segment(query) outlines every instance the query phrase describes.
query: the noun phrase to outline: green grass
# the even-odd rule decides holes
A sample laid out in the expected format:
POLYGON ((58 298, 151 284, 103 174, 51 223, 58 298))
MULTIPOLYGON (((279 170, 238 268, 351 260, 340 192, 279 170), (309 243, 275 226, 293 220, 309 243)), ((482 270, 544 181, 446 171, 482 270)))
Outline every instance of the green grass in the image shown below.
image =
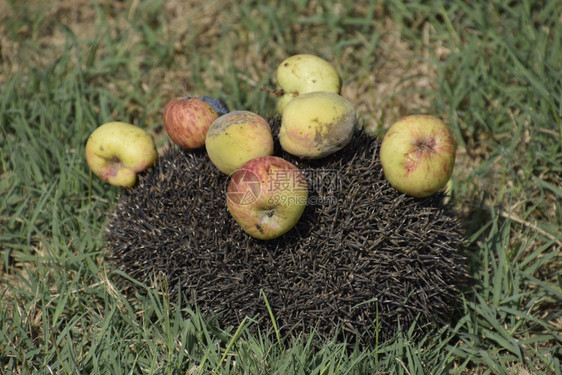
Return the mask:
POLYGON ((419 3, 396 0, 362 2, 244 1, 239 5, 216 1, 168 2, 151 0, 118 2, 35 2, 25 7, 8 1, 6 16, 1 19, 0 186, 0 374, 76 374, 232 374, 561 374, 562 342, 562 119, 562 5, 555 1, 493 1, 480 4, 458 0, 419 3), (104 260, 103 233, 106 217, 120 191, 91 176, 84 159, 84 146, 89 133, 104 121, 126 120, 153 132, 160 146, 166 142, 160 119, 162 107, 170 98, 181 94, 180 79, 187 78, 194 93, 222 96, 230 106, 265 113, 275 110, 274 100, 260 86, 274 86, 274 68, 285 56, 310 51, 333 61, 344 78, 344 94, 353 101, 367 126, 379 133, 401 115, 422 111, 440 116, 452 125, 461 144, 454 177, 453 201, 466 228, 468 257, 475 283, 463 297, 458 323, 440 328, 418 342, 410 340, 416 327, 406 327, 395 339, 366 348, 319 341, 313 333, 285 341, 278 340, 276 326, 261 334, 250 335, 251 316, 238 327, 222 327, 204 319, 196 307, 167 297, 166 286, 138 285, 146 292, 128 300, 114 282, 117 273, 104 260))

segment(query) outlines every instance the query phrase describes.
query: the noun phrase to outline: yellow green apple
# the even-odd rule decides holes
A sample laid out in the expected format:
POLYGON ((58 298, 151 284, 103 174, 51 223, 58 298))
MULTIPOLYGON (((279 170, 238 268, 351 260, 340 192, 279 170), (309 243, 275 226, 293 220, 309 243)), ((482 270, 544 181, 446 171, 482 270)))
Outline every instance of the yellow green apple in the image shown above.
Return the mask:
POLYGON ((257 157, 264 156, 273 155, 274 149, 274 144, 270 126, 268 122, 260 116, 250 111, 233 111, 217 118, 211 125, 207 133, 205 142, 207 154, 214 165, 224 173, 229 175, 248 161, 257 157))
POLYGON ((87 162, 92 172, 105 181, 115 186, 130 187, 136 183, 137 173, 143 171, 153 165, 159 159, 153 138, 148 132, 134 125, 122 122, 109 122, 100 126, 92 132, 87 141, 85 152, 87 162))
POLYGON ((454 135, 447 125, 441 120, 433 116, 425 115, 411 115, 400 119, 390 127, 383 139, 380 150, 380 159, 384 173, 389 183, 399 191, 415 197, 427 197, 444 188, 451 177, 455 163, 456 143, 454 135))
POLYGON ((292 229, 300 219, 306 206, 308 198, 308 184, 302 172, 293 164, 279 157, 273 156, 263 156, 248 161, 231 175, 227 191, 227 206, 231 215, 246 233, 258 239, 269 240, 280 236, 292 229))
POLYGON ((321 158, 336 152, 348 144, 352 137, 355 129, 356 116, 354 106, 345 98, 337 94, 329 92, 318 91, 299 95, 290 101, 285 108, 282 115, 282 120, 279 132, 279 140, 283 149, 293 155, 304 158, 321 158))
POLYGON ((325 91, 340 94, 342 85, 341 78, 334 66, 327 61, 315 55, 309 54, 298 54, 285 59, 278 67, 276 71, 276 76, 277 82, 282 91, 282 95, 278 97, 277 107, 280 114, 282 114, 287 104, 295 97, 302 94, 315 91, 325 91))

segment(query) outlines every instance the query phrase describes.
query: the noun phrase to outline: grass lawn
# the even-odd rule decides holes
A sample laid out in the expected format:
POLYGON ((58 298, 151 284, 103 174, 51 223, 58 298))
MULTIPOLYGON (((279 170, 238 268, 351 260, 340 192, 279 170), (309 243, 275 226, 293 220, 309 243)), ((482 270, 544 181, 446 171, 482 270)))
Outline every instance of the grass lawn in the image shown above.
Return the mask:
POLYGON ((174 0, 76 1, 0 0, 0 373, 13 374, 562 374, 562 2, 537 0, 473 2, 460 0, 417 2, 403 0, 357 1, 260 1, 174 0), (237 327, 218 327, 206 321, 196 307, 168 297, 161 288, 139 285, 147 291, 130 300, 114 282, 115 270, 106 262, 103 235, 107 216, 120 192, 90 174, 84 155, 85 140, 98 125, 111 120, 129 121, 153 133, 159 147, 168 142, 160 120, 166 101, 182 94, 180 80, 187 79, 194 94, 222 97, 231 107, 266 113, 275 111, 275 99, 261 87, 274 87, 276 64, 294 53, 314 53, 332 62, 344 78, 342 94, 355 105, 364 126, 378 136, 402 115, 425 112, 443 118, 453 128, 460 143, 451 198, 466 231, 466 252, 475 284, 463 295, 460 319, 415 342, 409 327, 390 341, 361 347, 317 340, 313 334, 279 342, 274 335, 249 334, 250 319, 237 327))

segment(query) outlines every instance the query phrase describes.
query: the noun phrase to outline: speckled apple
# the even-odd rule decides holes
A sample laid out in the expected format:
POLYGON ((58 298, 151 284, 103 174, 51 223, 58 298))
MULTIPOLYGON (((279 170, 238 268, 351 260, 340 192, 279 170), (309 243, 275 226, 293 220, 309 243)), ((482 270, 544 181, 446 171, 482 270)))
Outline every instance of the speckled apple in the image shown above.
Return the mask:
POLYGON ((455 165, 456 141, 453 133, 443 121, 433 116, 425 115, 412 115, 400 119, 390 127, 383 139, 380 150, 380 159, 384 173, 389 183, 399 191, 414 197, 423 198, 431 195, 444 188, 451 177, 455 165))
POLYGON ((273 155, 274 149, 274 143, 270 125, 267 121, 260 116, 250 111, 232 111, 216 119, 211 125, 207 133, 205 144, 207 153, 210 159, 215 166, 224 173, 229 175, 249 160, 262 156, 273 155))
POLYGON ((279 141, 284 150, 298 157, 312 159, 325 157, 336 152, 346 146, 352 138, 355 129, 356 117, 354 106, 348 100, 337 94, 328 92, 312 92, 300 95, 289 102, 283 113, 281 125, 279 132, 279 141))

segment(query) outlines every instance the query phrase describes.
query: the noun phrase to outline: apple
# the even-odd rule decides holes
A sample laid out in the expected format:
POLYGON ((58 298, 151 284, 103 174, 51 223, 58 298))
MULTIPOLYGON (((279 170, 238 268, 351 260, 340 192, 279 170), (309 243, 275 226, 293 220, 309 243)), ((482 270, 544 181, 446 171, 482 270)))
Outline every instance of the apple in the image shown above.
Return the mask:
POLYGON ((297 54, 286 59, 277 67, 276 74, 277 82, 281 89, 281 94, 278 98, 277 108, 279 113, 282 114, 287 104, 294 98, 299 95, 310 92, 319 91, 331 92, 340 95, 342 84, 341 78, 335 68, 327 61, 317 56, 309 54, 297 54))
POLYGON ((303 158, 321 158, 336 152, 348 144, 352 137, 355 129, 356 117, 354 106, 346 99, 336 93, 318 91, 302 94, 290 101, 283 112, 279 135, 279 140, 283 149, 293 155, 303 158))
POLYGON ((444 122, 435 117, 427 115, 411 115, 401 119, 392 125, 383 138, 380 150, 380 159, 385 176, 391 185, 401 192, 416 197, 426 197, 431 195, 445 187, 452 174, 455 162, 456 144, 455 138, 452 132, 444 122))
POLYGON ((163 118, 164 126, 169 136, 173 142, 183 149, 190 150, 201 148, 205 143, 206 134, 211 124, 218 116, 217 112, 213 109, 211 105, 200 99, 186 95, 186 96, 176 98, 168 102, 163 113, 163 118))
POLYGON ((134 125, 122 122, 108 122, 98 127, 88 138, 85 151, 88 164, 93 173, 105 181, 115 186, 130 187, 136 183, 136 174, 147 169, 157 161, 158 155, 153 138, 148 132, 134 125))
POLYGON ((308 185, 303 174, 296 166, 282 158, 274 156, 263 156, 248 161, 231 175, 227 190, 227 206, 231 215, 246 233, 258 239, 268 240, 281 236, 294 227, 302 215, 307 203, 308 195, 308 185))
POLYGON ((274 149, 274 142, 269 123, 259 115, 249 111, 233 111, 217 118, 211 125, 207 133, 205 142, 207 154, 214 165, 225 174, 229 175, 248 161, 257 157, 264 156, 273 155, 274 149))

